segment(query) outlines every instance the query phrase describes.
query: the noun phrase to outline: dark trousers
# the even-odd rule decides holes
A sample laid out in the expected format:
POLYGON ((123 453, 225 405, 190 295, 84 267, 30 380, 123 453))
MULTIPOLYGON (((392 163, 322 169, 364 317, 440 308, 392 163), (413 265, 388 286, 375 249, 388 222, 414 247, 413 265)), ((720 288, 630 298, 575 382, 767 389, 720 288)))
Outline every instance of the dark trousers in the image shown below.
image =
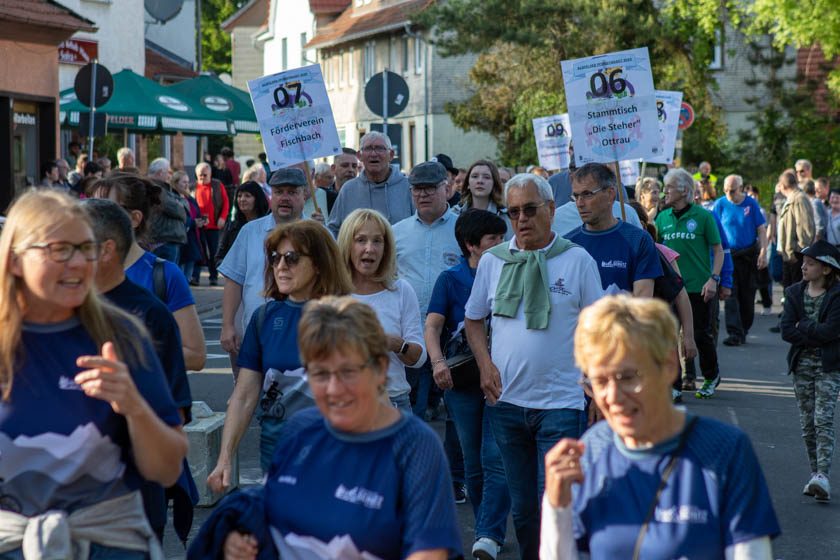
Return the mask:
POLYGON ((782 268, 782 284, 784 288, 786 288, 802 280, 802 272, 801 268, 803 263, 803 258, 801 255, 797 254, 793 260, 789 261, 783 261, 782 268))
MULTIPOLYGON (((206 259, 210 280, 217 281, 218 275, 216 267, 215 256, 218 249, 219 239, 219 230, 205 229, 200 229, 200 243, 202 248, 202 252, 206 255, 206 259)), ((201 266, 196 263, 192 275, 194 280, 199 281, 201 266)))
POLYGON ((732 256, 734 268, 732 293, 729 298, 725 300, 725 314, 726 328, 729 335, 740 338, 745 339, 754 321, 755 300, 758 250, 756 246, 732 252, 732 256))
POLYGON ((770 308, 772 305, 772 280, 770 274, 769 266, 762 269, 758 270, 756 276, 756 283, 757 289, 760 295, 762 308, 770 308))
MULTIPOLYGON (((719 306, 718 298, 713 298, 710 302, 705 302, 702 295, 698 293, 688 293, 692 309, 695 343, 697 347, 701 371, 705 379, 715 379, 719 372, 714 330, 714 325, 717 315, 715 311, 719 306)), ((691 379, 696 379, 696 372, 694 360, 686 360, 686 378, 691 379)))

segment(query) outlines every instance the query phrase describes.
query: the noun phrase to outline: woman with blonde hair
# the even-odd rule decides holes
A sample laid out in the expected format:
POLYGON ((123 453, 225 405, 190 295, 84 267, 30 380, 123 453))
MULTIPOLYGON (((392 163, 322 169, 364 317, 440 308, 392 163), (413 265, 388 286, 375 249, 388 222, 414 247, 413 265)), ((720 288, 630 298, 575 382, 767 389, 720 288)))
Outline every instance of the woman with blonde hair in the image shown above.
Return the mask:
POLYGON ((412 412, 409 398, 410 386, 406 378, 405 367, 419 368, 426 360, 418 301, 414 290, 407 281, 396 278, 396 249, 394 237, 390 224, 379 212, 369 209, 356 209, 344 221, 338 234, 338 244, 342 260, 352 277, 354 297, 374 308, 386 334, 389 356, 387 392, 393 406, 408 414, 412 412))
POLYGON ((660 195, 662 189, 661 184, 657 179, 650 177, 638 178, 635 190, 639 202, 645 210, 648 216, 648 222, 652 224, 659 210, 661 204, 660 195))
POLYGON ((260 463, 263 470, 267 471, 278 438, 291 411, 286 408, 291 405, 281 397, 296 394, 306 401, 301 388, 305 385, 303 365, 298 350, 298 326, 304 306, 308 301, 328 295, 347 295, 353 290, 348 272, 342 261, 336 243, 323 225, 304 219, 279 226, 265 240, 266 271, 264 296, 270 300, 254 312, 244 334, 237 360, 240 369, 228 406, 219 457, 215 468, 208 478, 208 483, 214 491, 220 492, 229 487, 231 462, 259 402, 260 408, 260 463))
POLYGON ((581 382, 606 420, 591 427, 581 440, 563 439, 545 456, 546 481, 543 508, 540 559, 577 559, 579 546, 594 558, 698 558, 773 559, 771 541, 780 531, 763 473, 748 437, 740 429, 710 418, 695 416, 673 405, 669 388, 677 375, 677 322, 666 303, 656 299, 621 296, 604 297, 581 312, 574 338, 575 358, 583 374, 581 382))
POLYGON ((93 558, 147 558, 150 553, 162 553, 146 518, 139 489, 144 479, 169 487, 178 479, 187 449, 186 436, 155 351, 142 326, 130 316, 99 299, 93 286, 99 247, 79 202, 60 192, 42 190, 26 192, 13 205, 0 238, 0 394, 0 549, 1 558, 22 558, 21 548, 46 558, 45 542, 56 557, 93 558), (32 518, 48 514, 54 522, 41 525, 46 534, 31 535, 32 518))

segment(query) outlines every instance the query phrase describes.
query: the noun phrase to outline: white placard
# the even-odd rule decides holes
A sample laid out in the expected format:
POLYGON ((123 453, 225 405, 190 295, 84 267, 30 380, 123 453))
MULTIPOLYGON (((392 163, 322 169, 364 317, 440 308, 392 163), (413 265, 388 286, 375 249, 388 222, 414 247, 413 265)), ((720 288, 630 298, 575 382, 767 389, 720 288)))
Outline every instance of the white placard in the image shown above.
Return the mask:
POLYGON ((269 165, 273 169, 283 168, 298 163, 316 158, 341 154, 341 146, 320 66, 312 65, 250 80, 248 84, 269 165))
POLYGON ((640 175, 639 160, 623 160, 619 162, 619 167, 621 178, 621 182, 623 186, 627 186, 634 187, 640 175))
POLYGON ((571 130, 568 113, 532 119, 540 166, 547 170, 569 169, 570 157, 569 151, 571 136, 571 130))
POLYGON ((656 103, 650 62, 647 47, 566 61, 561 62, 572 132, 575 142, 574 152, 578 167, 590 162, 604 163, 632 159, 645 159, 661 156, 661 149, 656 114, 656 103))
POLYGON ((674 154, 683 94, 680 92, 671 91, 655 90, 658 125, 659 123, 660 142, 662 146, 662 153, 659 157, 649 158, 646 161, 650 163, 667 164, 673 163, 674 154))

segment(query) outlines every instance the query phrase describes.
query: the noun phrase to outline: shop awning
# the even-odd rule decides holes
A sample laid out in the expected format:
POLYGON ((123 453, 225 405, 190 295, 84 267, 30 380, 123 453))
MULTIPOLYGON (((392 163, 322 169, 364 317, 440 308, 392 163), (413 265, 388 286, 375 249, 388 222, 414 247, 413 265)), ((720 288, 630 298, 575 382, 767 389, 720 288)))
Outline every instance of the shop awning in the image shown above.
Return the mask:
MULTIPOLYGON (((200 135, 235 134, 236 130, 232 119, 192 102, 185 96, 179 93, 135 73, 127 68, 113 75, 114 83, 114 93, 110 100, 96 111, 107 114, 108 129, 126 129, 138 132, 155 132, 195 134, 200 135)), ((66 126, 78 126, 80 113, 90 110, 79 103, 72 88, 60 92, 60 121, 66 126)))
POLYGON ((250 96, 247 92, 226 84, 217 77, 212 75, 201 75, 194 78, 173 84, 165 88, 168 90, 178 92, 181 96, 189 98, 193 104, 200 104, 205 108, 216 113, 221 117, 228 118, 234 122, 237 132, 246 132, 259 133, 259 128, 250 96))

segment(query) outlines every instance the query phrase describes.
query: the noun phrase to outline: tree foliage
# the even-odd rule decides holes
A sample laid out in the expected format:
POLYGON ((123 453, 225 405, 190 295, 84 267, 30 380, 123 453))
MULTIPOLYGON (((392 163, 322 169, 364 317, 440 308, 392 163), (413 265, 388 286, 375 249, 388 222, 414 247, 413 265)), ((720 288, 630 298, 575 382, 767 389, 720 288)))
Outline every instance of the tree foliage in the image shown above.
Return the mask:
POLYGON ((455 123, 462 128, 487 131, 499 140, 500 158, 504 163, 522 165, 537 161, 531 119, 566 110, 560 61, 644 46, 649 48, 657 89, 683 90, 685 99, 693 105, 698 116, 697 124, 688 131, 684 143, 685 154, 708 158, 719 154, 723 129, 718 111, 712 104, 709 94, 708 66, 712 59, 716 28, 720 25, 723 9, 720 0, 567 0, 451 0, 436 3, 420 16, 420 22, 437 30, 437 46, 444 55, 478 53, 478 60, 469 73, 471 94, 465 102, 451 104, 448 109, 455 123))
POLYGON ((201 0, 201 37, 202 59, 202 70, 219 73, 226 72, 231 73, 231 39, 229 34, 220 27, 221 23, 233 14, 244 4, 247 0, 201 0))

